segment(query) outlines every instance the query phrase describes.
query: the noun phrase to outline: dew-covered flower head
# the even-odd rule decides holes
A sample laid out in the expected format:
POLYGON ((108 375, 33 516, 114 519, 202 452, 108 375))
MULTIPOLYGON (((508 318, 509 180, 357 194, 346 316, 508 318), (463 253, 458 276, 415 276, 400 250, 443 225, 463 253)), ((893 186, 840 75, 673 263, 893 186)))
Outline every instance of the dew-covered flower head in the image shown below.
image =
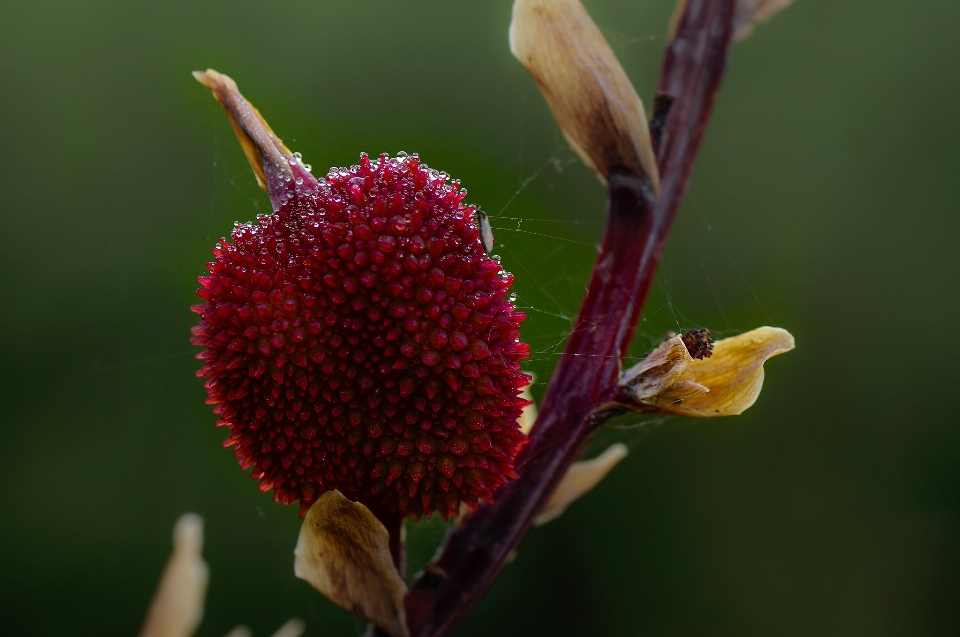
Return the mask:
POLYGON ((302 512, 322 493, 334 489, 384 515, 455 515, 461 504, 493 499, 493 492, 513 476, 513 460, 526 441, 516 423, 526 402, 519 394, 530 379, 518 369, 529 348, 519 341, 518 325, 524 317, 506 296, 513 277, 487 256, 480 242, 475 207, 464 203, 465 190, 412 155, 371 159, 362 154, 359 165, 332 170, 311 189, 293 188, 274 214, 260 216, 256 222, 236 225, 229 240, 220 240, 198 294, 206 301, 193 309, 202 317, 192 341, 200 347, 208 398, 231 433, 225 442, 246 469, 283 504, 300 500, 302 512))

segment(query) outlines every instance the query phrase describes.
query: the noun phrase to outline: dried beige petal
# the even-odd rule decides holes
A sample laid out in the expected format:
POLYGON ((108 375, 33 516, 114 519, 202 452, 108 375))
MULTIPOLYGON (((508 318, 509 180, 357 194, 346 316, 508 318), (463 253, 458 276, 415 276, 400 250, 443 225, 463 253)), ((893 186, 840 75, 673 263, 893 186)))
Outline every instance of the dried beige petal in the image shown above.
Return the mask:
POLYGON ((543 509, 534 521, 534 525, 541 525, 554 519, 563 513, 567 507, 597 485, 628 452, 627 447, 621 443, 616 443, 594 459, 576 462, 572 464, 543 509))
POLYGON ((544 96, 564 136, 583 161, 606 182, 614 169, 625 168, 638 175, 647 177, 654 193, 659 193, 659 175, 643 104, 612 50, 579 0, 515 0, 509 34, 511 51, 532 75, 544 96))
POLYGON ((769 21, 776 13, 790 5, 794 0, 736 0, 734 19, 734 28, 733 41, 740 41, 751 35, 756 25, 769 21))
POLYGON ((740 414, 753 405, 761 390, 764 377, 763 364, 770 358, 794 348, 794 337, 782 328, 761 327, 743 334, 715 342, 712 357, 690 361, 685 370, 696 384, 709 390, 691 392, 689 385, 677 383, 667 388, 658 395, 653 405, 661 412, 694 417, 713 417, 740 414))
POLYGON ((229 632, 225 637, 252 637, 252 632, 249 627, 243 625, 239 625, 229 632))
POLYGON ((168 561, 140 633, 141 637, 189 637, 194 634, 202 619, 209 574, 207 565, 202 558, 203 536, 203 519, 195 514, 189 513, 181 516, 176 523, 173 532, 173 551, 168 561))
POLYGON ((532 402, 524 408, 518 421, 520 431, 528 437, 535 423, 538 415, 538 411, 536 405, 533 401, 533 397, 529 390, 529 385, 522 390, 521 398, 532 402))
POLYGON ((213 95, 226 111, 236 134, 261 188, 268 190, 264 169, 272 169, 281 174, 290 175, 289 160, 294 157, 291 152, 275 134, 256 108, 251 105, 239 91, 235 82, 228 76, 211 69, 204 71, 194 71, 193 75, 199 82, 212 91, 213 95))
POLYGON ((292 618, 285 623, 272 637, 300 637, 305 632, 306 626, 304 622, 298 618, 292 618))
POLYGON ((358 616, 374 624, 394 637, 408 637, 403 601, 407 587, 396 570, 389 551, 389 534, 381 522, 362 504, 350 501, 337 490, 325 492, 311 507, 305 516, 295 551, 295 575, 308 582, 335 603, 358 616))

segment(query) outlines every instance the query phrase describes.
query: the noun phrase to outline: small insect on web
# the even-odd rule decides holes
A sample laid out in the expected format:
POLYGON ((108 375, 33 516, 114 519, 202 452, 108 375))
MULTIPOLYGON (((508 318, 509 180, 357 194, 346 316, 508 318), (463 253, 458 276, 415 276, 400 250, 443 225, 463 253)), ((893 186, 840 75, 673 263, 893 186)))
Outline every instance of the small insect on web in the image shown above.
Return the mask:
POLYGON ((478 208, 475 213, 476 215, 480 236, 481 243, 488 254, 492 252, 494 247, 494 239, 490 223, 487 214, 478 208))

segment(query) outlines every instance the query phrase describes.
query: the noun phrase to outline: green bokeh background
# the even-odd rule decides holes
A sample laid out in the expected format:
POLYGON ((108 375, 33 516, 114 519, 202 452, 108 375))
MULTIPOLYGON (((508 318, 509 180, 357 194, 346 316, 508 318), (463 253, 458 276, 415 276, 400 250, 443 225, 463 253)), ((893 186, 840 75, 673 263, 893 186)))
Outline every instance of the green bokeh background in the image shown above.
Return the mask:
MULTIPOLYGON (((169 551, 171 525, 182 511, 205 516, 211 580, 202 637, 217 637, 242 622, 264 637, 292 615, 304 618, 312 636, 357 636, 364 626, 292 576, 292 551, 300 525, 295 508, 276 505, 239 471, 206 404, 188 339, 197 280, 217 238, 269 208, 218 105, 188 72, 209 66, 232 75, 285 141, 317 169, 355 163, 360 152, 419 152, 426 162, 459 178, 492 217, 502 263, 517 275, 516 291, 530 318, 523 327, 540 398, 579 305, 602 227, 603 188, 565 146, 536 87, 508 50, 509 0, 65 2, 0 1, 0 371, 3 486, 0 504, 0 622, 6 635, 134 635, 169 551)), ((956 635, 960 629, 960 419, 957 415, 960 308, 960 121, 959 4, 954 0, 801 0, 736 48, 689 192, 669 243, 631 355, 640 356, 671 329, 708 326, 724 337, 765 323, 786 327, 796 335, 798 349, 769 363, 766 387, 757 404, 742 417, 706 422, 673 419, 655 427, 627 419, 602 432, 597 445, 623 439, 632 453, 599 487, 557 521, 537 529, 457 635, 752 636, 956 635)), ((673 0, 585 0, 649 104, 673 0)), ((411 530, 413 550, 425 556, 434 527, 411 530)))

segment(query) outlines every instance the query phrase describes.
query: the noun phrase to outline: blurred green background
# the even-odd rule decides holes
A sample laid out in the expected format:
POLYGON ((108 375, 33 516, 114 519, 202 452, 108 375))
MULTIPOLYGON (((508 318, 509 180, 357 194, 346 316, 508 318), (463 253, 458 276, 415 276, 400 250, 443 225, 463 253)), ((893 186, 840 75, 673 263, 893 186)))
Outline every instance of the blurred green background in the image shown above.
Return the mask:
MULTIPOLYGON (((306 619, 309 636, 354 636, 364 627, 292 575, 292 553, 299 527, 296 508, 277 505, 238 469, 205 401, 188 337, 198 277, 217 238, 269 208, 218 105, 188 72, 210 66, 233 76, 286 142, 316 168, 355 163, 360 152, 418 152, 429 165, 453 174, 491 215, 502 261, 514 273, 540 398, 579 305, 602 228, 604 190, 564 144, 535 85, 507 49, 510 0, 89 2, 1 1, 0 12, 0 191, 2 496, 0 621, 7 635, 135 635, 170 549, 170 529, 181 511, 205 516, 211 581, 202 637, 220 636, 240 622, 265 637, 292 615, 306 619)), ((706 325, 722 337, 768 323, 793 331, 798 349, 769 363, 766 387, 757 404, 742 417, 716 421, 618 422, 602 432, 596 446, 623 439, 633 451, 603 484, 557 521, 537 529, 457 635, 620 635, 851 636, 956 635, 960 629, 960 419, 957 415, 960 302, 960 131, 959 3, 954 0, 801 0, 733 49, 728 76, 632 352, 639 357, 668 331, 706 325)), ((584 0, 649 105, 673 0, 584 0)), ((411 529, 413 551, 429 553, 430 527, 411 529)))

